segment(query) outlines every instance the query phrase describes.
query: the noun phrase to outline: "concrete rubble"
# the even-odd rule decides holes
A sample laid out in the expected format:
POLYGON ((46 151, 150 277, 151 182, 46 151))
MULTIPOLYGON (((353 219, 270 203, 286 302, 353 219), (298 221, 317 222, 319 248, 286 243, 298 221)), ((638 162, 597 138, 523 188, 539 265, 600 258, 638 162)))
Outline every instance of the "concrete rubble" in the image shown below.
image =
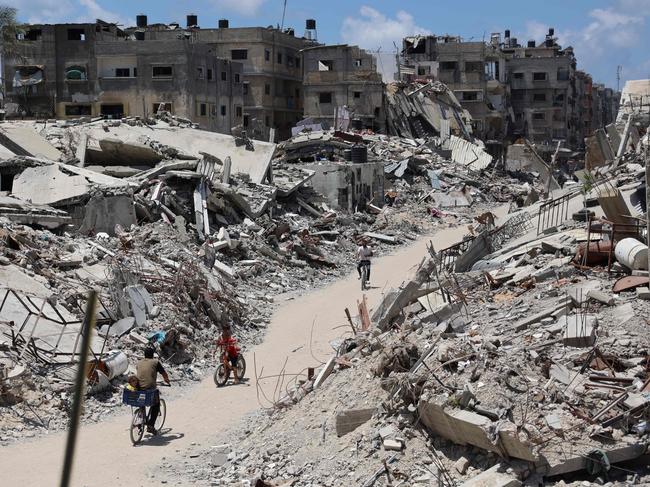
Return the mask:
MULTIPOLYGON (((522 205, 500 220, 478 217, 463 241, 444 250, 430 246, 421 263, 398 288, 384 291, 382 300, 370 313, 370 328, 364 329, 362 314, 350 323, 353 331, 332 342, 333 356, 312 374, 295 378, 266 408, 225 433, 233 448, 227 462, 214 467, 203 460, 210 450, 198 445, 180 470, 173 463, 163 463, 167 478, 216 485, 301 485, 306 486, 369 485, 642 485, 650 480, 647 457, 650 396, 647 271, 631 264, 645 248, 645 224, 621 228, 608 221, 604 206, 589 205, 595 216, 588 221, 575 217, 568 208, 580 209, 587 199, 567 186, 557 200, 567 199, 569 206, 558 216, 548 219, 549 207, 563 204, 551 198, 522 205), (622 242, 626 252, 614 252, 622 242), (633 234, 635 242, 625 243, 633 234)), ((477 182, 474 205, 489 194, 481 188, 486 173, 447 173, 452 163, 426 141, 365 135, 375 140, 369 151, 383 154, 388 184, 411 189, 404 197, 412 207, 433 191, 427 170, 439 170, 436 186, 447 191, 471 179, 477 182), (421 188, 420 196, 412 197, 413 188, 421 188)), ((632 215, 643 219, 627 197, 638 185, 637 171, 615 158, 607 167, 608 181, 595 179, 588 188, 596 194, 617 187, 632 215)), ((284 151, 296 150, 294 165, 305 159, 307 143, 327 161, 349 146, 341 135, 312 132, 297 147, 285 144, 284 151)), ((516 183, 488 193, 497 201, 501 190, 514 201, 516 183)), ((541 193, 549 178, 537 184, 541 193)), ((621 159, 636 158, 627 151, 621 159)))
POLYGON ((644 209, 638 204, 643 164, 644 118, 631 107, 623 120, 588 141, 585 170, 543 159, 529 142, 520 139, 506 155, 472 137, 471 119, 444 84, 431 82, 388 86, 388 136, 362 131, 318 130, 319 126, 304 123, 291 139, 277 145, 204 131, 164 113, 147 120, 13 122, 3 134, 39 132, 38 148, 0 140, 8 151, 0 162, 0 403, 0 445, 65 427, 86 293, 93 287, 101 292, 84 421, 99 421, 120 405, 120 391, 146 343, 154 344, 173 375, 186 384, 203 379, 213 366, 213 340, 226 323, 246 347, 260 341, 279 297, 331 282, 352 271, 356 246, 367 240, 377 255, 446 227, 465 226, 465 238, 448 248, 429 246, 419 265, 371 310, 362 295, 356 319, 346 310, 351 331, 332 343, 332 355, 324 364, 292 379, 283 376, 270 403, 209 445, 196 445, 183 465, 165 460, 161 472, 178 484, 331 486, 338 485, 581 485, 585 482, 630 484, 650 481, 647 457, 650 398, 648 314, 650 310, 644 209))

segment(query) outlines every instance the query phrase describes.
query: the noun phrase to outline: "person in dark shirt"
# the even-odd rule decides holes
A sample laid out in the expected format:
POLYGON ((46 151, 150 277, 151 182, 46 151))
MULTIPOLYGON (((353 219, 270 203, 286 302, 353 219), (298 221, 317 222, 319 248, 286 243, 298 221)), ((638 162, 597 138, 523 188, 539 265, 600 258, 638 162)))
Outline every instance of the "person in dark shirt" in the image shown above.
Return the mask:
POLYGON ((144 352, 144 358, 139 360, 136 366, 136 373, 138 380, 140 390, 155 390, 154 401, 151 407, 149 422, 147 426, 147 431, 152 434, 157 434, 155 427, 155 423, 160 411, 160 396, 157 387, 157 374, 160 373, 167 385, 170 385, 169 377, 159 360, 154 359, 154 349, 148 346, 144 352))

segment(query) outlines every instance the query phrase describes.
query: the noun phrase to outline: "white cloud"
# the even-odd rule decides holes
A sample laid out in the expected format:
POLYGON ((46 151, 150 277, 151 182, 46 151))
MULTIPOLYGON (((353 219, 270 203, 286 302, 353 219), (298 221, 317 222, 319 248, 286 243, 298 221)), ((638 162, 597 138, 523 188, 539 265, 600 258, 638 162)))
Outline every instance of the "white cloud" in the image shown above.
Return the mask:
POLYGON ((231 11, 244 15, 251 16, 255 16, 258 12, 260 8, 267 0, 213 0, 213 4, 219 9, 231 11))
POLYGON ((96 0, 78 0, 79 4, 85 9, 76 21, 81 22, 94 22, 97 18, 107 22, 112 22, 120 24, 125 27, 133 25, 133 22, 113 12, 107 10, 100 6, 96 0))
POLYGON ((395 62, 395 44, 400 51, 403 37, 421 34, 431 34, 429 30, 417 25, 413 16, 406 11, 397 11, 395 18, 391 18, 371 7, 363 5, 360 9, 358 17, 347 16, 343 21, 341 29, 341 39, 348 44, 358 45, 363 48, 376 51, 380 49, 378 64, 378 68, 382 73, 384 80, 392 80, 396 69, 395 62))
POLYGON ((75 10, 75 4, 70 0, 4 0, 3 4, 16 8, 19 21, 24 21, 28 23, 53 23, 65 21, 75 10))
POLYGON ((19 20, 37 24, 40 23, 45 24, 71 22, 93 22, 98 18, 108 22, 114 22, 126 25, 134 24, 123 17, 104 8, 95 0, 4 0, 3 4, 17 8, 19 20))
MULTIPOLYGON (((563 47, 573 46, 578 62, 578 68, 591 72, 598 72, 612 84, 616 66, 630 60, 631 54, 634 50, 642 48, 648 35, 647 21, 650 16, 650 0, 612 0, 609 6, 602 8, 595 8, 587 12, 587 23, 581 28, 563 31, 556 30, 555 35, 563 47)), ((542 40, 547 32, 548 26, 544 24, 533 20, 526 23, 527 29, 525 33, 530 39, 542 40)), ((631 65, 628 73, 639 70, 631 65)))

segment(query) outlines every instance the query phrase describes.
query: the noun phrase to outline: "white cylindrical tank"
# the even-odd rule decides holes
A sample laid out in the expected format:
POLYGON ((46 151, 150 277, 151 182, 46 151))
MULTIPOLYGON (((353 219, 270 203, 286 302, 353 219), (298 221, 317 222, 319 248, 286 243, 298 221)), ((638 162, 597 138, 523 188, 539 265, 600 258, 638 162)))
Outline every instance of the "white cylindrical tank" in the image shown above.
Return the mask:
POLYGON ((105 360, 103 360, 105 366, 106 374, 110 380, 126 372, 128 368, 128 359, 126 355, 123 351, 110 351, 105 360))
POLYGON ((648 246, 633 238, 625 238, 617 243, 615 249, 615 255, 618 262, 632 270, 648 270, 648 246))

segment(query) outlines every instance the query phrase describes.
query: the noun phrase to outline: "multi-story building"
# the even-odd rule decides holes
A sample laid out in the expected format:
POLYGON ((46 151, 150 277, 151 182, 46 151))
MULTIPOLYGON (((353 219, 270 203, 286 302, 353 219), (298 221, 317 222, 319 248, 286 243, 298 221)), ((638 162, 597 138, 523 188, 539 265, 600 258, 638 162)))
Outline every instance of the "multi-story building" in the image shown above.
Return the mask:
POLYGON ((14 113, 38 116, 55 116, 65 118, 84 116, 103 116, 112 117, 135 116, 147 117, 162 108, 178 116, 186 118, 209 130, 230 134, 231 127, 243 124, 243 98, 242 64, 220 57, 209 46, 193 42, 189 38, 146 39, 141 35, 132 35, 114 25, 99 20, 95 23, 79 24, 29 25, 20 39, 21 58, 4 60, 5 88, 7 110, 13 108, 14 113))
POLYGON ((194 15, 187 15, 187 27, 182 28, 177 24, 168 25, 162 24, 141 26, 132 31, 141 33, 145 40, 169 40, 186 39, 189 43, 207 46, 217 57, 231 60, 243 64, 242 80, 244 97, 243 124, 254 137, 268 139, 271 127, 275 129, 275 140, 282 140, 291 136, 291 128, 303 117, 303 75, 301 49, 315 45, 314 37, 308 33, 315 31, 315 20, 311 19, 307 21, 307 37, 296 37, 293 28, 282 30, 271 27, 247 27, 231 28, 227 19, 218 20, 218 28, 202 28, 198 26, 198 18, 194 15))
POLYGON ((570 147, 577 147, 580 143, 581 125, 578 120, 577 101, 575 96, 576 86, 576 61, 572 48, 563 49, 556 41, 553 29, 550 28, 545 40, 540 46, 534 41, 528 41, 527 46, 522 46, 506 32, 506 36, 502 49, 507 58, 508 81, 511 91, 511 101, 515 119, 514 135, 521 135, 536 143, 550 143, 555 140, 565 140, 570 147))
POLYGON ((377 72, 376 60, 372 55, 356 46, 342 45, 309 47, 303 50, 304 78, 304 115, 325 126, 334 127, 336 114, 346 112, 351 120, 358 120, 363 127, 383 132, 385 124, 383 105, 383 84, 381 74, 377 72))
POLYGON ((507 133, 509 116, 508 111, 508 88, 506 84, 506 59, 500 48, 500 35, 492 35, 491 43, 479 41, 464 41, 458 36, 422 36, 405 38, 398 66, 398 77, 404 81, 411 81, 415 79, 436 79, 446 84, 454 93, 459 102, 471 115, 475 135, 487 139, 501 138, 507 133))

